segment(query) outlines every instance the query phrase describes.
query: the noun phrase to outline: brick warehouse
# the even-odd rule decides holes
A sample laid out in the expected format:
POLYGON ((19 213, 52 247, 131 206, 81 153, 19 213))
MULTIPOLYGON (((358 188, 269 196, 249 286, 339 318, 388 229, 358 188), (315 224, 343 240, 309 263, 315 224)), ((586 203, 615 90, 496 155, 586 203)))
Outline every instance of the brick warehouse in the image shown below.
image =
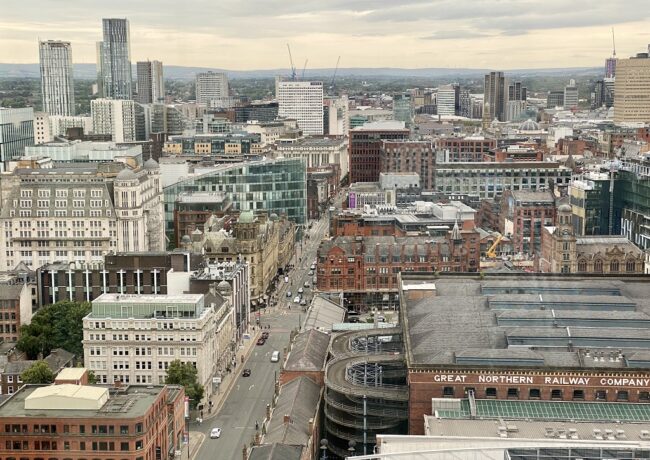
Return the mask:
POLYGON ((432 415, 432 398, 465 398, 471 390, 477 400, 522 400, 650 403, 650 288, 645 277, 607 278, 573 276, 569 279, 557 276, 490 276, 485 279, 463 275, 438 277, 426 274, 401 274, 400 303, 409 394, 409 434, 423 434, 423 415, 432 415))
POLYGON ((403 123, 390 121, 391 122, 382 122, 368 123, 364 125, 353 129, 349 131, 349 183, 362 182, 378 182, 381 170, 381 153, 382 141, 387 140, 404 140, 408 139, 410 133, 409 129, 405 129, 403 123))

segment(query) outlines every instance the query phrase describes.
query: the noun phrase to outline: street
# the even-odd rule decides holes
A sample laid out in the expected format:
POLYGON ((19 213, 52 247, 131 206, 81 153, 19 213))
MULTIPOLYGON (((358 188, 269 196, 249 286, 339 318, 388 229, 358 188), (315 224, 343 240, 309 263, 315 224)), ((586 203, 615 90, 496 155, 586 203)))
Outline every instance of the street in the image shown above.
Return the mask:
MULTIPOLYGON (((305 316, 301 306, 293 301, 298 289, 307 281, 312 285, 312 276, 308 274, 311 265, 315 259, 318 246, 328 229, 328 220, 326 216, 318 221, 313 221, 312 230, 306 230, 310 237, 297 243, 293 262, 295 266, 288 274, 289 282, 279 279, 278 288, 274 294, 278 304, 259 315, 260 324, 263 329, 270 325, 269 338, 263 346, 255 345, 249 358, 242 364, 238 362, 236 368, 237 378, 219 411, 213 418, 205 419, 201 425, 193 420, 189 430, 204 432, 207 438, 194 458, 201 460, 230 459, 241 459, 244 446, 249 446, 255 434, 257 421, 260 431, 265 417, 267 403, 271 403, 274 390, 274 378, 279 377, 281 365, 284 360, 284 349, 288 346, 291 329, 298 329, 305 316), (220 439, 210 439, 209 434, 214 426, 223 429, 220 439), (269 358, 275 349, 281 352, 280 362, 272 363, 269 358), (245 377, 241 375, 244 368, 251 369, 251 377, 245 377), (292 291, 291 297, 286 297, 287 289, 292 291)), ((253 313, 250 330, 253 338, 259 334, 260 328, 255 322, 257 316, 253 313)), ((313 295, 313 285, 304 294, 309 303, 313 295)))

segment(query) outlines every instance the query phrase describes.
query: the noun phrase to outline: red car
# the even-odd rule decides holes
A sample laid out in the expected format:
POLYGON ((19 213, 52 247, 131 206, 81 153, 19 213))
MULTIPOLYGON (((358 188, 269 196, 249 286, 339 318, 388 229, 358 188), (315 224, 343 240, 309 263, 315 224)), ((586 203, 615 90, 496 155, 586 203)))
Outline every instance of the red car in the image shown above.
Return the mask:
POLYGON ((264 345, 266 340, 262 337, 260 337, 257 342, 258 347, 259 346, 264 345))

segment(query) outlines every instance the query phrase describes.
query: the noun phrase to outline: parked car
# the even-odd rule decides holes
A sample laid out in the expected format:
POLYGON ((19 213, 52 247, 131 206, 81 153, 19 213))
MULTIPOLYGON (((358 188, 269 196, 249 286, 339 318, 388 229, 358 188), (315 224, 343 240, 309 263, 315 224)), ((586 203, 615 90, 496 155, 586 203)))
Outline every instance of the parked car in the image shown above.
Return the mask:
POLYGON ((267 340, 262 337, 260 337, 257 341, 257 345, 260 346, 264 345, 266 341, 267 340))
POLYGON ((291 291, 287 291, 286 296, 288 298, 290 298, 292 296, 292 292, 291 291))
POLYGON ((243 377, 249 377, 251 374, 251 369, 247 368, 245 369, 243 369, 242 376, 243 377))
POLYGON ((315 263, 310 266, 310 270, 312 270, 312 271, 316 269, 316 267, 315 263))
POLYGON ((310 281, 305 281, 304 286, 304 288, 310 288, 311 286, 312 285, 308 282, 310 281))
POLYGON ((274 350, 271 356, 271 362, 279 362, 280 352, 276 350, 275 352, 274 350))
POLYGON ((303 298, 300 302, 301 307, 302 306, 306 306, 307 304, 307 300, 303 298))
POLYGON ((210 433, 210 438, 212 439, 216 439, 220 438, 221 432, 221 428, 215 427, 214 429, 213 427, 210 433))
POLYGON ((301 299, 301 297, 300 296, 296 296, 294 299, 294 303, 299 303, 301 299))
POLYGON ((304 290, 301 286, 298 290, 299 295, 300 294, 304 293, 304 290))
POLYGON ((269 338, 269 332, 263 332, 262 334, 262 338, 266 339, 265 340, 269 338))
POLYGON ((314 270, 310 270, 308 273, 309 276, 313 276, 314 274, 314 270))

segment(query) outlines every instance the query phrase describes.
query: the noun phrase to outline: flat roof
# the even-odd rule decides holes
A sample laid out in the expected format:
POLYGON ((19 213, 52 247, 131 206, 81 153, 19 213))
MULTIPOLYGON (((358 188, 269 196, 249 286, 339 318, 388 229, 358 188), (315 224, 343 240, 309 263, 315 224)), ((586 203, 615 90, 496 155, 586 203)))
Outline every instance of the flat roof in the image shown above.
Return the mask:
POLYGON ((138 294, 128 294, 104 293, 91 302, 94 304, 121 302, 135 304, 158 304, 181 303, 195 303, 200 302, 203 297, 203 294, 177 294, 173 295, 165 294, 158 295, 138 294))
POLYGON ((60 371, 56 377, 56 380, 77 380, 82 378, 87 371, 87 368, 65 368, 60 371))

